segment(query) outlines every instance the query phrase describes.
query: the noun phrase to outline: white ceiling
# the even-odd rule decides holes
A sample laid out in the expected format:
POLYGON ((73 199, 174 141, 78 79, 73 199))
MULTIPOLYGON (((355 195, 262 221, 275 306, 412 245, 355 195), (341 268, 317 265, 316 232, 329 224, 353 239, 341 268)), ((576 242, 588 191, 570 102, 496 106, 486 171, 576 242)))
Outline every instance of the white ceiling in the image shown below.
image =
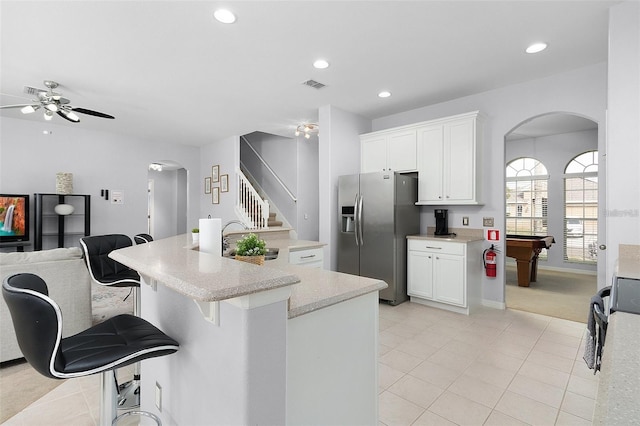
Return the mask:
MULTIPOLYGON (((0 5, 0 105, 29 103, 22 91, 24 85, 43 87, 43 79, 59 81, 59 89, 74 105, 115 115, 115 121, 82 115, 80 123, 72 124, 55 115, 55 124, 127 134, 146 139, 201 146, 218 139, 259 131, 291 136, 297 124, 309 120, 317 120, 318 108, 329 104, 371 119, 407 110, 606 61, 608 8, 619 1, 278 1, 2 1, 0 5), (237 13, 238 21, 231 26, 213 21, 212 12, 223 5, 237 13), (550 48, 536 56, 522 53, 529 43, 543 40, 550 48), (315 70, 311 63, 321 56, 332 64, 326 70, 315 70), (300 84, 310 78, 327 85, 321 91, 300 84), (380 99, 376 94, 383 89, 393 92, 392 98, 380 99)), ((41 112, 23 116, 18 109, 0 110, 2 116, 43 121, 41 112)))

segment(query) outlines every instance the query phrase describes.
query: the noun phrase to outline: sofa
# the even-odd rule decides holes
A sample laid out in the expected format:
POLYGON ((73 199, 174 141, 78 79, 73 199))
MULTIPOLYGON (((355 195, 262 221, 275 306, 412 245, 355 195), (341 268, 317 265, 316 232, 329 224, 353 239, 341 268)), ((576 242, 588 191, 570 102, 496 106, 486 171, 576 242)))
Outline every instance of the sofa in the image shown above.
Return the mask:
MULTIPOLYGON (((47 284, 50 296, 60 307, 63 317, 63 337, 75 334, 92 326, 91 294, 91 281, 80 247, 75 247, 29 252, 0 253, 0 281, 13 274, 26 272, 35 274, 41 277, 47 284)), ((11 317, 4 299, 0 296, 0 363, 23 357, 16 339, 11 317)))

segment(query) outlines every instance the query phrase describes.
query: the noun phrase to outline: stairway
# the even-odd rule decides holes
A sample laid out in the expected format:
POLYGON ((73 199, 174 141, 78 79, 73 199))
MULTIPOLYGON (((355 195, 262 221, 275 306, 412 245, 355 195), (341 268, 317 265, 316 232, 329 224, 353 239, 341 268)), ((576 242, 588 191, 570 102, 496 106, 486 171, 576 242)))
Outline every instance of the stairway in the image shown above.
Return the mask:
POLYGON ((281 227, 283 224, 283 222, 278 220, 276 220, 276 213, 272 212, 270 212, 268 217, 268 221, 267 223, 269 228, 274 227, 281 227))

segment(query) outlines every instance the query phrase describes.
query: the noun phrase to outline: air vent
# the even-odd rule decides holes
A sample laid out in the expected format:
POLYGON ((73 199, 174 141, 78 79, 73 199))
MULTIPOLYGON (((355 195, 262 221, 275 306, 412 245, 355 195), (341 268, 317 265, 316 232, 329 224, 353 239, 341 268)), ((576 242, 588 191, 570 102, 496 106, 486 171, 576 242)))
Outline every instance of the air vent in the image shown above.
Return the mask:
POLYGON ((317 89, 321 89, 325 87, 325 85, 321 83, 311 79, 306 81, 305 81, 301 84, 317 89))

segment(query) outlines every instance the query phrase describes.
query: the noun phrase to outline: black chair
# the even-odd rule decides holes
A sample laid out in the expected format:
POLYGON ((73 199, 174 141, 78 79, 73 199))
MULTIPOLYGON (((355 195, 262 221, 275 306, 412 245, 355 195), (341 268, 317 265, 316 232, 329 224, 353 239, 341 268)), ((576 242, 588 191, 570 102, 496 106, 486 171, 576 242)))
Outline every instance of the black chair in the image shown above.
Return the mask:
POLYGON ((21 273, 5 278, 2 285, 2 292, 12 318, 19 346, 24 356, 31 366, 42 375, 55 379, 67 379, 101 373, 102 398, 100 407, 101 425, 110 425, 116 423, 121 417, 133 414, 140 414, 154 419, 160 425, 160 419, 152 413, 138 411, 124 413, 117 417, 115 369, 149 358, 172 354, 178 350, 179 344, 147 321, 136 316, 125 314, 116 316, 75 335, 62 338, 63 318, 59 306, 49 297, 46 283, 37 274, 21 273))
POLYGON ((138 245, 148 243, 153 241, 153 239, 151 235, 143 233, 134 236, 134 240, 138 245))
MULTIPOLYGON (((114 250, 132 246, 132 241, 127 235, 117 234, 110 234, 79 238, 90 276, 97 285, 120 287, 132 287, 134 315, 139 317, 140 309, 140 300, 139 296, 140 278, 138 272, 110 258, 109 254, 114 250)), ((140 406, 139 384, 140 376, 139 366, 134 366, 134 379, 121 384, 119 390, 119 407, 127 409, 131 409, 140 406)))

